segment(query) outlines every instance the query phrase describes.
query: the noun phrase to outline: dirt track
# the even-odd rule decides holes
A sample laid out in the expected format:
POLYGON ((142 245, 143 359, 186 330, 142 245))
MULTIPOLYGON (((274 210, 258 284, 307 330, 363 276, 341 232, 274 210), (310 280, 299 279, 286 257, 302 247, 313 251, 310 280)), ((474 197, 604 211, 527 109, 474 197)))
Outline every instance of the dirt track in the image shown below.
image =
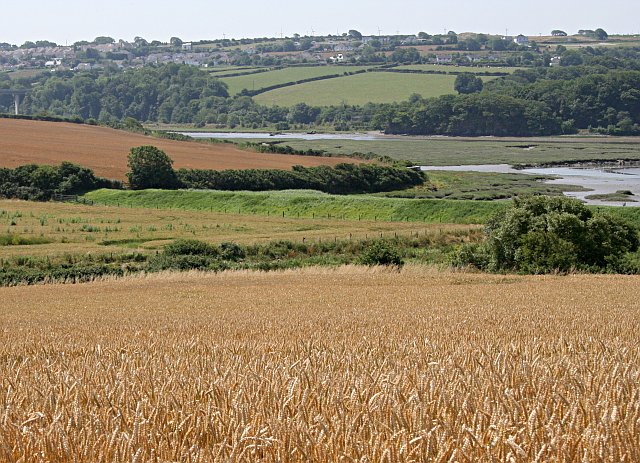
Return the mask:
POLYGON ((265 168, 288 169, 295 165, 313 166, 322 165, 334 165, 341 162, 353 162, 351 159, 270 154, 265 154, 241 150, 230 144, 209 144, 166 140, 107 128, 75 124, 5 119, 0 119, 0 167, 14 167, 30 163, 58 165, 61 161, 69 161, 83 166, 92 168, 97 175, 109 178, 125 179, 125 174, 128 170, 127 159, 130 148, 143 145, 153 145, 165 151, 174 161, 174 168, 227 169, 265 168))

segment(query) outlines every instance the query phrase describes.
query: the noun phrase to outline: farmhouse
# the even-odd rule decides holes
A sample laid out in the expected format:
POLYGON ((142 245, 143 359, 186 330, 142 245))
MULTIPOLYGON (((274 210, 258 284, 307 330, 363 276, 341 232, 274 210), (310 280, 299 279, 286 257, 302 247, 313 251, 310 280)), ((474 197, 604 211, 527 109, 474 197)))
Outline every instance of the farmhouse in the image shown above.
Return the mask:
POLYGON ((519 45, 528 45, 529 43, 529 39, 525 36, 521 34, 514 38, 514 42, 519 45))

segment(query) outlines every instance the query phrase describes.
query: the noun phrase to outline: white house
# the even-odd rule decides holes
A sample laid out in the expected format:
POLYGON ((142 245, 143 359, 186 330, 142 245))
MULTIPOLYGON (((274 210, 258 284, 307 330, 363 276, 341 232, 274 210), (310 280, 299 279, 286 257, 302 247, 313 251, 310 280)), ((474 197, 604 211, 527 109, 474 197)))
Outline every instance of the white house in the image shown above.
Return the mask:
POLYGON ((191 51, 192 49, 192 43, 190 42, 186 42, 188 43, 183 43, 181 47, 183 51, 191 51))
POLYGON ((519 45, 528 45, 529 43, 529 39, 525 36, 521 34, 514 38, 514 42, 519 45))
POLYGON ((48 61, 45 63, 45 67, 54 67, 61 66, 62 64, 62 59, 57 58, 53 58, 55 59, 48 61))

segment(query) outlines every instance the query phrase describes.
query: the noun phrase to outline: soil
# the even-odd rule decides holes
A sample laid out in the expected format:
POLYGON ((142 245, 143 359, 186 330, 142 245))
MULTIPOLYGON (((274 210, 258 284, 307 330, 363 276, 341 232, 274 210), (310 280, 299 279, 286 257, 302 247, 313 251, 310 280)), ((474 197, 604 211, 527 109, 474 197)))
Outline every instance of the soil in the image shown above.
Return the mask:
POLYGON ((174 161, 174 168, 215 169, 290 169, 295 165, 311 166, 330 165, 346 162, 358 162, 348 158, 304 156, 260 153, 242 150, 231 144, 222 143, 212 144, 167 140, 108 128, 78 124, 6 119, 0 119, 0 167, 14 167, 26 164, 39 164, 56 165, 63 161, 67 161, 93 169, 96 175, 109 178, 124 180, 128 171, 127 158, 131 148, 143 145, 154 145, 167 153, 174 161))

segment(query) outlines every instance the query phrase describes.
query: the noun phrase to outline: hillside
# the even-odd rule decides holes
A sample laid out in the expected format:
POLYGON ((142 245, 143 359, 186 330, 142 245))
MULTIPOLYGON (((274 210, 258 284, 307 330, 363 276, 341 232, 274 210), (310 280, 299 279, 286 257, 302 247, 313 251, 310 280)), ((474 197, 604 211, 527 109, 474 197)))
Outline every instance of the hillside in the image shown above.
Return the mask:
POLYGON ((127 158, 130 148, 142 145, 153 145, 165 151, 174 161, 174 168, 219 169, 235 169, 262 168, 289 169, 295 165, 313 166, 324 165, 334 165, 341 162, 354 162, 352 159, 271 154, 265 154, 242 150, 231 144, 208 144, 193 142, 182 142, 155 138, 139 134, 125 132, 103 127, 63 123, 4 119, 0 119, 0 167, 14 167, 30 163, 41 164, 58 164, 63 161, 68 161, 93 169, 97 175, 109 178, 124 179, 127 171, 127 158))

